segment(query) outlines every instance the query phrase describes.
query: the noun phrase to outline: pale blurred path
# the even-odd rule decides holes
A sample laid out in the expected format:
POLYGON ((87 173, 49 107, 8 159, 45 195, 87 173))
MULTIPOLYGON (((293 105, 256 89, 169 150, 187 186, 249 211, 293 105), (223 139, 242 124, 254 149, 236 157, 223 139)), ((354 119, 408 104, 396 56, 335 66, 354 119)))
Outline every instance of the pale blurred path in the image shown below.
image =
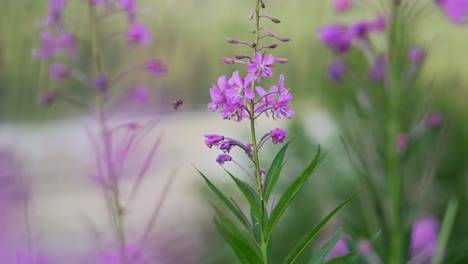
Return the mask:
MULTIPOLYGON (((38 125, 17 125, 0 127, 0 146, 13 148, 23 167, 23 174, 29 176, 32 182, 33 210, 31 215, 39 239, 45 243, 50 250, 74 249, 78 252, 89 248, 89 242, 93 241, 92 226, 99 233, 108 232, 110 223, 104 200, 97 184, 92 181, 90 176, 95 170, 94 157, 83 127, 84 119, 78 119, 38 125)), ((127 221, 129 237, 136 237, 149 217, 159 198, 159 194, 171 172, 177 169, 177 175, 164 205, 154 233, 158 234, 168 230, 175 235, 180 233, 185 239, 190 237, 196 240, 202 235, 200 228, 202 224, 211 221, 212 213, 205 198, 201 196, 202 184, 201 177, 195 172, 194 165, 214 180, 227 181, 222 169, 215 161, 220 151, 214 148, 210 149, 205 146, 203 135, 209 133, 223 134, 227 136, 243 139, 247 138, 248 122, 237 123, 223 119, 217 114, 188 114, 181 111, 163 117, 153 130, 154 138, 163 135, 163 142, 157 152, 155 161, 143 183, 139 194, 129 208, 127 221)), ((262 120, 260 133, 265 133, 281 125, 282 121, 262 120)), ((124 184, 123 189, 128 191, 128 184, 124 184)))

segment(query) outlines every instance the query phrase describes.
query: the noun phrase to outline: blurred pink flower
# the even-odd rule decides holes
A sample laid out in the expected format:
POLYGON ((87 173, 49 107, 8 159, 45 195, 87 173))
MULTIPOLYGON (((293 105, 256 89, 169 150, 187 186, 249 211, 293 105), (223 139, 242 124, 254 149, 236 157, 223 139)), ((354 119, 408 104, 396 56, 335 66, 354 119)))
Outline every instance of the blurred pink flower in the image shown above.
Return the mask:
POLYGON ((151 35, 149 30, 148 29, 144 24, 140 23, 133 23, 127 32, 127 39, 129 43, 141 45, 145 45, 151 42, 151 35))
POLYGON ((410 254, 411 258, 416 258, 420 260, 424 263, 429 263, 434 255, 437 244, 439 228, 439 221, 433 217, 425 217, 421 218, 414 222, 412 229, 410 245, 410 254))
POLYGON ((333 0, 334 2, 334 9, 339 12, 343 12, 347 10, 351 7, 351 0, 333 0))
POLYGON ((165 66, 160 60, 156 59, 153 59, 149 60, 144 63, 144 67, 151 73, 155 75, 160 75, 166 72, 166 68, 165 66))
POLYGON ((50 78, 57 80, 62 80, 67 78, 70 74, 70 70, 67 65, 61 64, 52 64, 49 67, 50 78))
POLYGON ((127 260, 125 261, 122 260, 121 252, 118 250, 113 250, 102 252, 98 262, 98 264, 121 264, 125 263, 130 264, 141 264, 146 263, 148 262, 144 262, 144 258, 143 254, 141 250, 138 246, 134 245, 128 245, 127 244, 125 253, 127 260))
POLYGON ((407 149, 409 142, 409 138, 407 134, 405 133, 399 133, 396 140, 396 146, 399 152, 403 152, 407 149))
POLYGON ((443 116, 440 112, 432 112, 428 114, 426 118, 426 123, 430 128, 434 128, 441 125, 443 121, 444 117, 443 116))
POLYGON ((327 261, 333 258, 344 256, 350 252, 349 248, 345 240, 345 239, 342 238, 337 241, 337 242, 332 248, 329 252, 325 259, 325 261, 327 261))
POLYGON ((141 86, 137 86, 130 89, 129 94, 130 98, 136 102, 141 103, 146 103, 150 101, 151 97, 151 93, 148 88, 141 86))
POLYGON ((435 0, 435 2, 444 12, 449 19, 453 22, 457 24, 466 24, 468 21, 468 0, 435 0))

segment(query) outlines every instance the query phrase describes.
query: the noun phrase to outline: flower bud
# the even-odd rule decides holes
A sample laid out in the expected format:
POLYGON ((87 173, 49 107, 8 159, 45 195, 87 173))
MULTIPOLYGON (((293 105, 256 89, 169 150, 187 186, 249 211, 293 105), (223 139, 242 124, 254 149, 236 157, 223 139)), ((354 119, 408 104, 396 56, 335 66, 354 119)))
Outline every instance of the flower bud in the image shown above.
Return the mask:
POLYGON ((230 155, 226 154, 222 154, 218 156, 216 160, 216 162, 217 162, 221 165, 225 163, 223 162, 230 161, 232 160, 232 157, 230 155))
POLYGON ((51 105, 54 101, 55 103, 56 99, 60 96, 59 91, 55 90, 51 90, 43 93, 40 97, 38 101, 39 104, 42 105, 46 106, 51 105))
POLYGON ((264 48, 268 48, 273 49, 277 47, 279 45, 277 43, 273 43, 265 46, 262 47, 264 48))
POLYGON ((160 60, 156 59, 152 59, 152 60, 147 61, 144 63, 144 67, 151 73, 155 75, 160 75, 166 72, 166 68, 165 66, 160 60))
POLYGON ((62 80, 67 78, 70 74, 70 70, 67 65, 61 64, 51 64, 49 68, 50 77, 53 79, 58 80, 62 80))
POLYGON ((425 51, 422 49, 418 47, 413 47, 409 50, 408 54, 409 60, 410 58, 411 63, 416 64, 421 64, 425 57, 425 51))
POLYGON ((289 60, 285 58, 281 58, 275 57, 274 60, 279 63, 287 63, 288 61, 289 60))
POLYGON ((242 54, 235 54, 235 57, 238 59, 246 59, 244 58, 250 59, 250 57, 246 55, 242 54))
POLYGON ((239 43, 239 41, 235 39, 228 37, 225 39, 230 43, 235 44, 239 43))
POLYGON ((223 62, 227 64, 234 64, 235 62, 235 60, 231 58, 223 57, 223 62))
POLYGON ((286 37, 282 36, 275 35, 274 37, 279 40, 283 42, 287 42, 291 40, 290 39, 286 37))
POLYGON ((97 77, 94 83, 94 88, 97 90, 102 92, 107 90, 108 86, 108 77, 104 74, 97 77))
POLYGON ((280 20, 276 18, 271 18, 271 21, 275 23, 281 23, 281 20, 280 20))
POLYGON ((403 152, 407 149, 409 142, 409 138, 407 134, 405 133, 400 133, 397 137, 396 142, 396 146, 399 152, 403 152))
POLYGON ((343 12, 349 9, 351 6, 350 0, 334 0, 334 7, 335 11, 339 12, 343 12))
POLYGON ((426 123, 430 128, 434 128, 440 126, 442 123, 444 118, 442 114, 439 112, 432 112, 428 114, 426 118, 426 123))
POLYGON ((338 60, 335 60, 329 65, 328 70, 328 75, 330 79, 336 82, 340 82, 341 81, 343 76, 346 72, 346 66, 344 62, 340 60, 336 59, 338 60))

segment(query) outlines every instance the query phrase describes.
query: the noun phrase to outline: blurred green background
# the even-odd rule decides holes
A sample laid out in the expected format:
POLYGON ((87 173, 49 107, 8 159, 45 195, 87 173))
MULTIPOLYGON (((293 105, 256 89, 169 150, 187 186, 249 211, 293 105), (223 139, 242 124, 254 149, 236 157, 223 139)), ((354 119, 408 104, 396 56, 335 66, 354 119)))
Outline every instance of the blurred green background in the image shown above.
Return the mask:
MULTIPOLYGON (((164 95, 183 98, 194 109, 203 109, 209 98, 208 89, 220 74, 228 74, 232 67, 221 63, 221 57, 233 55, 247 49, 241 46, 227 44, 224 37, 228 36, 249 41, 253 38, 249 29, 253 26, 247 18, 252 5, 249 1, 189 0, 165 0, 151 1, 139 0, 140 11, 139 18, 148 24, 151 29, 154 40, 151 46, 128 55, 120 52, 122 47, 109 45, 104 52, 107 58, 119 59, 122 64, 131 61, 136 52, 139 58, 152 57, 159 57, 166 63, 169 70, 166 76, 151 83, 155 90, 164 95)), ((0 13, 0 93, 0 119, 15 122, 21 120, 32 120, 56 116, 65 111, 50 111, 37 106, 36 99, 39 93, 56 85, 49 81, 46 63, 41 62, 32 57, 32 50, 37 47, 40 29, 37 25, 46 12, 46 1, 21 0, 23 1, 4 1, 0 13)), ((288 36, 292 41, 281 45, 275 50, 275 54, 289 59, 290 63, 278 66, 276 70, 286 73, 289 88, 293 89, 296 105, 327 104, 316 96, 327 92, 323 84, 325 68, 331 57, 331 53, 317 40, 315 32, 320 25, 335 21, 349 21, 359 17, 371 17, 380 11, 372 4, 363 4, 351 12, 344 14, 335 14, 328 0, 317 1, 297 0, 286 1, 268 0, 267 12, 272 15, 281 19, 283 23, 271 25, 270 29, 276 34, 288 36)), ((417 22, 417 29, 414 33, 415 39, 420 45, 430 47, 430 58, 423 73, 425 78, 435 78, 439 81, 447 81, 456 78, 464 84, 468 78, 463 72, 466 68, 466 60, 461 58, 468 35, 467 29, 455 26, 449 23, 429 0, 418 0, 427 5, 425 12, 417 22)), ((66 14, 73 22, 71 27, 81 40, 89 39, 88 13, 78 1, 70 1, 72 7, 66 8, 66 14)), ((441 85, 436 88, 447 96, 453 96, 456 103, 467 94, 466 89, 441 85)), ((84 65, 89 64, 89 47, 82 45, 78 63, 84 65)), ((105 26, 109 32, 123 32, 123 23, 112 21, 105 26)), ((79 89, 78 84, 71 82, 66 85, 78 93, 85 93, 87 89, 79 89)))

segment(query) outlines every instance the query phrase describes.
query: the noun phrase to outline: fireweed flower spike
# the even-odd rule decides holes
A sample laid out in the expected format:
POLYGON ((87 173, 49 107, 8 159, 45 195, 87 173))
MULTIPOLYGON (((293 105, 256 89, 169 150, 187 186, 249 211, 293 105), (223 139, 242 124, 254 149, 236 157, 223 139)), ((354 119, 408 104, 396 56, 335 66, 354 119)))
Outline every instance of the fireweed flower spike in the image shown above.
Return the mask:
MULTIPOLYGON (((428 55, 427 50, 410 42, 414 33, 410 25, 416 24, 418 16, 422 16, 422 10, 416 10, 416 1, 388 0, 389 6, 382 11, 385 16, 378 14, 374 19, 354 21, 348 24, 332 23, 318 29, 318 39, 333 52, 333 60, 326 71, 333 82, 341 80, 345 67, 335 60, 347 61, 348 57, 354 58, 353 69, 368 69, 365 73, 354 72, 347 81, 339 83, 345 90, 338 99, 334 92, 331 99, 345 104, 337 120, 344 137, 349 159, 353 161, 362 160, 353 165, 357 171, 364 171, 363 184, 368 190, 383 190, 383 196, 373 198, 377 209, 366 208, 361 211, 364 218, 370 215, 376 216, 376 226, 366 229, 366 236, 380 228, 386 235, 372 241, 374 248, 372 254, 366 256, 370 263, 382 263, 397 264, 409 262, 414 263, 430 263, 434 251, 438 228, 434 220, 423 222, 419 227, 419 220, 414 224, 410 242, 407 235, 411 231, 407 225, 413 212, 422 209, 408 195, 414 182, 434 183, 427 179, 434 179, 434 170, 425 176, 420 174, 418 168, 425 166, 435 169, 434 161, 440 161, 435 155, 424 161, 420 152, 412 149, 427 149, 428 141, 422 140, 424 133, 438 134, 439 140, 444 135, 435 127, 441 127, 444 117, 439 113, 422 113, 418 111, 408 111, 407 105, 411 105, 413 109, 426 108, 428 103, 423 93, 415 92, 423 82, 419 82, 418 78, 428 55), (374 128, 362 127, 358 124, 373 124, 374 128), (355 60, 356 51, 358 56, 367 60, 355 60), (418 174, 422 179, 410 178, 418 174), (386 214, 382 215, 381 208, 385 208, 386 214), (373 167, 376 163, 380 163, 380 168, 373 167), (374 257, 382 261, 371 261, 374 257), (355 112, 349 116, 349 109, 355 112), (422 252, 418 260, 418 251, 422 252)), ((433 0, 455 24, 468 24, 468 0, 433 0)), ((435 152, 439 153, 442 146, 433 143, 435 152)), ((418 202, 424 201, 427 192, 419 197, 418 202)), ((442 263, 439 258, 436 263, 442 263)))
MULTIPOLYGON (((145 71, 154 76, 159 76, 166 72, 166 66, 158 59, 146 58, 144 62, 131 67, 126 71, 114 74, 106 71, 105 61, 99 47, 99 23, 105 9, 100 5, 110 5, 126 13, 128 17, 128 31, 120 36, 123 43, 129 43, 126 48, 137 48, 150 42, 151 38, 149 29, 140 22, 136 23, 136 4, 134 0, 90 0, 79 2, 88 5, 90 21, 88 30, 92 45, 92 55, 95 71, 85 79, 89 89, 96 92, 97 105, 91 105, 95 100, 77 99, 79 105, 84 107, 86 112, 97 112, 91 120, 97 126, 92 126, 86 123, 84 127, 94 152, 96 167, 96 171, 92 176, 101 188, 109 209, 115 241, 107 253, 103 253, 100 259, 92 263, 112 264, 149 263, 160 263, 159 259, 142 259, 144 247, 144 243, 149 235, 160 206, 156 207, 147 227, 142 234, 143 238, 139 244, 134 246, 128 241, 125 226, 125 217, 128 212, 127 208, 141 185, 142 179, 147 175, 161 141, 159 137, 151 142, 148 149, 142 150, 142 141, 148 142, 149 138, 148 133, 155 125, 154 120, 142 125, 141 121, 125 120, 115 120, 113 116, 118 116, 120 103, 131 103, 137 106, 151 102, 152 92, 142 84, 135 84, 131 87, 123 87, 122 92, 116 96, 109 91, 123 85, 120 81, 122 77, 135 70, 145 71), (132 184, 128 200, 124 203, 120 185, 122 178, 132 177, 132 184), (137 162, 132 161, 129 167, 130 160, 136 157, 141 159, 137 162)), ((49 68, 50 78, 57 80, 63 80, 71 75, 73 59, 77 56, 78 46, 76 39, 66 28, 69 24, 63 14, 67 1, 63 0, 50 0, 48 18, 40 35, 40 46, 34 54, 41 60, 47 60, 50 64, 49 68), (60 52, 60 61, 68 61, 69 65, 58 63, 57 58, 60 52)), ((40 99, 40 104, 49 105, 59 99, 67 99, 67 90, 53 90, 46 92, 40 99)), ((170 187, 168 183, 166 190, 170 187)))
MULTIPOLYGON (((231 75, 221 75, 209 90, 211 101, 208 105, 208 109, 212 112, 220 112, 223 119, 239 122, 247 120, 250 124, 250 131, 251 143, 245 144, 238 140, 215 134, 205 134, 205 144, 211 148, 215 146, 224 153, 216 157, 216 162, 220 164, 230 161, 239 167, 254 180, 253 186, 227 171, 229 176, 244 195, 249 203, 250 213, 244 211, 231 196, 229 200, 204 174, 200 173, 211 189, 224 203, 235 216, 244 230, 238 230, 235 224, 216 208, 217 216, 215 220, 216 226, 242 263, 270 263, 269 248, 271 244, 271 233, 279 219, 297 191, 302 187, 316 166, 320 156, 320 149, 304 173, 298 177, 277 204, 272 199, 272 191, 278 180, 288 144, 282 147, 270 168, 264 169, 260 153, 264 146, 270 139, 273 144, 283 143, 286 138, 287 131, 278 127, 265 134, 258 140, 257 135, 257 118, 263 115, 272 119, 293 118, 295 114, 294 110, 289 105, 292 99, 292 95, 286 85, 285 74, 279 74, 278 82, 268 88, 264 85, 275 76, 273 70, 278 63, 287 63, 287 58, 278 58, 268 52, 280 45, 269 41, 288 42, 289 38, 277 35, 265 27, 260 23, 280 23, 280 19, 261 13, 265 5, 264 1, 256 0, 255 9, 249 14, 249 19, 254 20, 255 27, 252 31, 255 37, 253 42, 240 40, 233 38, 225 38, 229 44, 244 44, 241 46, 250 48, 251 55, 245 55, 244 51, 233 56, 238 60, 224 57, 222 61, 227 64, 242 65, 243 69, 234 71, 231 75), (248 158, 249 166, 242 166, 229 154, 234 147, 242 148, 248 158), (253 178, 249 174, 247 167, 253 167, 253 178), (277 205, 271 209, 268 213, 268 209, 273 204, 277 205), (268 39, 266 44, 259 42, 268 39), (240 234, 248 233, 245 238, 240 234), (234 229, 227 229, 228 225, 234 229), (249 242, 255 239, 255 243, 249 242), (231 239, 235 235, 235 240, 231 239)), ((323 30, 320 34, 337 53, 344 53, 351 45, 351 40, 346 28, 337 27, 323 30), (342 30, 346 32, 345 38, 341 34, 342 30)), ((286 259, 284 263, 292 263, 314 236, 309 234, 307 243, 299 243, 286 259)), ((353 198, 350 198, 339 206, 342 207, 353 198)))

